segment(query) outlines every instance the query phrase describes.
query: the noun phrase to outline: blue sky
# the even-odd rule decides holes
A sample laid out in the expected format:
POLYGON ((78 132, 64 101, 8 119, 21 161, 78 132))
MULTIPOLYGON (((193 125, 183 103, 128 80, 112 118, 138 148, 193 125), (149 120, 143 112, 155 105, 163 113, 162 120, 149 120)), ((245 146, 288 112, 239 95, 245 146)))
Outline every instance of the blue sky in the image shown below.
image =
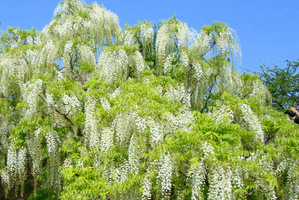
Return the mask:
MULTIPOLYGON (((177 19, 186 23, 199 32, 203 25, 209 25, 215 21, 225 23, 235 30, 240 41, 242 53, 242 59, 241 64, 243 68, 253 71, 259 71, 259 66, 262 64, 269 66, 273 63, 283 67, 285 60, 296 61, 299 57, 299 0, 184 0, 153 0, 149 1, 135 0, 98 0, 97 3, 118 15, 121 28, 126 24, 133 25, 140 21, 147 20, 156 23, 169 18, 176 14, 177 19)), ((42 30, 44 26, 50 22, 54 11, 60 0, 2 0, 0 7, 0 30, 7 30, 7 26, 18 27, 25 29, 30 29, 34 27, 38 30, 42 30)), ((94 0, 86 0, 86 4, 91 4, 94 0)))

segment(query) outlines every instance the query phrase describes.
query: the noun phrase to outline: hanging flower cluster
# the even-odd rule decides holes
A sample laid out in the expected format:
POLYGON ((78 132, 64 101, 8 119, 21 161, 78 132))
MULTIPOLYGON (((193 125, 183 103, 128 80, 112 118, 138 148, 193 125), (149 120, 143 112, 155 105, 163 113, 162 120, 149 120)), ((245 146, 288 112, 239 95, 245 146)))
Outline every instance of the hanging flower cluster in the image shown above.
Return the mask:
MULTIPOLYGON (((81 108, 81 104, 77 97, 74 95, 68 96, 70 95, 63 95, 62 100, 62 101, 64 105, 64 112, 70 115, 74 114, 75 113, 81 108)), ((49 104, 48 102, 49 105, 53 105, 53 101, 52 96, 49 96, 47 100, 48 100, 49 104)))
POLYGON ((200 160, 198 164, 191 167, 190 171, 188 172, 187 177, 191 179, 192 189, 191 193, 192 193, 191 199, 194 200, 199 199, 203 199, 203 187, 202 189, 206 176, 206 172, 203 160, 200 160))
POLYGON ((227 121, 227 123, 232 123, 234 120, 234 114, 232 110, 227 106, 226 105, 222 105, 219 109, 212 113, 212 117, 214 118, 217 123, 223 123, 227 121))
POLYGON ((162 199, 168 199, 170 198, 170 194, 172 187, 172 181, 173 167, 173 163, 171 159, 171 155, 169 154, 165 155, 161 155, 160 162, 160 166, 158 174, 158 178, 160 179, 161 183, 160 182, 161 186, 162 199))
POLYGON ((42 84, 42 80, 40 79, 39 79, 34 82, 35 83, 30 83, 24 84, 23 88, 23 97, 25 101, 26 101, 28 105, 28 109, 26 111, 25 118, 31 116, 36 112, 37 106, 37 102, 39 98, 39 95, 41 91, 42 84))
POLYGON ((91 149, 93 148, 97 148, 100 146, 100 142, 99 133, 97 125, 98 122, 94 115, 95 109, 95 107, 96 101, 91 97, 89 95, 85 106, 85 114, 86 112, 84 131, 87 136, 87 137, 91 149))
POLYGON ((258 118, 252 111, 250 107, 246 104, 241 104, 240 106, 242 113, 243 116, 242 116, 244 123, 240 124, 243 125, 246 129, 247 127, 250 131, 254 131, 255 133, 255 137, 256 141, 263 143, 264 143, 264 133, 262 129, 261 123, 258 118))
POLYGON ((145 68, 144 62, 142 56, 139 52, 135 51, 134 54, 128 54, 124 49, 116 50, 116 51, 112 49, 108 49, 104 51, 103 52, 99 59, 96 72, 98 73, 101 79, 110 83, 118 79, 122 79, 123 80, 133 75, 134 73, 137 74, 143 71, 145 68))

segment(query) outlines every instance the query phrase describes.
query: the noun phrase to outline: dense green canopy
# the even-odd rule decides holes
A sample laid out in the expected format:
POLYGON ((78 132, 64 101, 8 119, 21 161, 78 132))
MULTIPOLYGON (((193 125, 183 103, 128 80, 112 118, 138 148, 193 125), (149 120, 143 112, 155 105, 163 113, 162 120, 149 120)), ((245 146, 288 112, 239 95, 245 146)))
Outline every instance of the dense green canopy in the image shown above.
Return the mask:
POLYGON ((65 0, 58 5, 51 23, 41 31, 11 28, 1 33, 0 46, 0 186, 0 198, 59 199, 245 199, 298 199, 299 175, 298 145, 299 133, 298 126, 281 113, 268 106, 272 96, 257 75, 240 74, 235 70, 241 53, 234 31, 225 24, 217 23, 204 27, 198 32, 174 17, 155 25, 146 21, 121 29, 115 14, 96 4, 87 5, 77 0, 65 0))
POLYGON ((271 68, 265 65, 261 66, 260 76, 263 82, 268 88, 272 95, 272 103, 273 107, 277 110, 283 111, 290 107, 295 107, 299 106, 299 75, 297 69, 299 66, 299 62, 295 61, 286 61, 286 66, 283 68, 276 66, 278 65, 273 65, 271 68))

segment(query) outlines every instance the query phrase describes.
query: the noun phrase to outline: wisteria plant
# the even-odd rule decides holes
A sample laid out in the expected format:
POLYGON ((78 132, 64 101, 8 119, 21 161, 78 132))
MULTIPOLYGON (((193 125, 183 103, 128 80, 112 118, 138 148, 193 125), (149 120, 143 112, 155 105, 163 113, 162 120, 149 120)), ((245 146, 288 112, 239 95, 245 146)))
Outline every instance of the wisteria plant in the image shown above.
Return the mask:
POLYGON ((299 128, 283 114, 271 108, 271 95, 257 75, 237 73, 237 69, 241 51, 235 32, 225 24, 216 22, 203 28, 198 32, 174 17, 155 25, 145 20, 132 27, 127 24, 123 30, 119 25, 117 15, 95 3, 88 5, 78 0, 66 0, 61 2, 55 10, 53 19, 42 31, 13 28, 1 32, 0 47, 0 199, 37 199, 42 197, 50 199, 206 199, 299 199, 299 128))

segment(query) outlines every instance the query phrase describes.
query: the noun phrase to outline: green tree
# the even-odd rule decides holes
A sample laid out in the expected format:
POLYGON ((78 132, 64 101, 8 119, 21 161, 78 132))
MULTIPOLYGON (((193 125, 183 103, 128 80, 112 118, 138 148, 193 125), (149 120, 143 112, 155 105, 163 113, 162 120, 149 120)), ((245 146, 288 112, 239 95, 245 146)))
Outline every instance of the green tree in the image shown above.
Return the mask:
POLYGON ((260 76, 264 83, 268 88, 272 95, 272 103, 274 108, 281 111, 285 110, 288 107, 295 107, 299 106, 299 75, 297 71, 299 64, 299 62, 293 61, 285 61, 286 65, 284 68, 279 67, 275 65, 271 68, 264 65, 260 67, 261 71, 260 76))
POLYGON ((155 25, 145 21, 131 27, 120 28, 115 14, 96 4, 88 5, 78 0, 65 0, 60 3, 51 22, 40 32, 11 28, 1 35, 0 78, 0 158, 1 198, 20 199, 30 195, 30 199, 128 199, 294 199, 298 197, 299 172, 298 148, 299 130, 286 116, 267 105, 271 96, 267 88, 256 74, 237 74, 233 62, 234 58, 240 55, 240 49, 233 30, 225 24, 215 22, 209 26, 204 26, 198 33, 174 17, 155 25))

